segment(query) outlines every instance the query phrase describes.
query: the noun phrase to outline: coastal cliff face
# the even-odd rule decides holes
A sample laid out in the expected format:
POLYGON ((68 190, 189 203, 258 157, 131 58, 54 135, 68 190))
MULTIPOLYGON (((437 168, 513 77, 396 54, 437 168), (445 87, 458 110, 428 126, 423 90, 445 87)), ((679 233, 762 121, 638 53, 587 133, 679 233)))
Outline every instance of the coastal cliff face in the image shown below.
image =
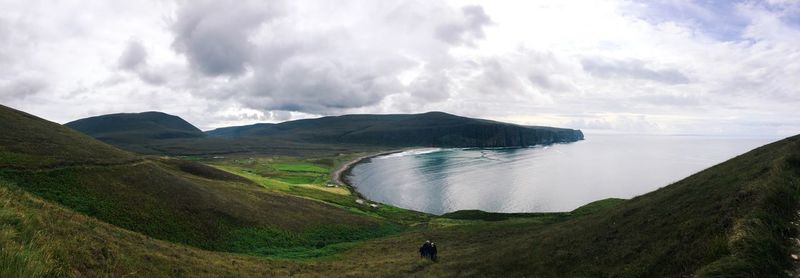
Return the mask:
POLYGON ((319 138, 326 141, 347 143, 370 144, 392 146, 421 146, 444 147, 520 147, 544 144, 571 142, 583 140, 583 135, 580 130, 547 128, 535 128, 504 124, 470 124, 446 127, 434 127, 409 130, 383 131, 375 131, 353 132, 340 137, 319 138))
POLYGON ((577 141, 583 139, 583 133, 579 130, 549 127, 527 126, 463 117, 440 112, 430 112, 421 114, 375 115, 349 115, 303 120, 267 125, 262 124, 238 127, 231 127, 207 132, 210 136, 231 137, 269 137, 295 141, 340 144, 353 144, 402 147, 424 146, 443 147, 516 147, 577 141))
POLYGON ((334 116, 277 123, 263 123, 246 126, 227 127, 203 132, 177 116, 154 112, 133 114, 115 114, 94 117, 67 123, 66 126, 128 151, 151 154, 187 155, 247 152, 285 154, 286 150, 308 150, 318 152, 327 150, 338 151, 343 148, 450 147, 517 147, 578 141, 584 139, 581 130, 538 126, 526 126, 474 118, 463 117, 440 112, 431 112, 419 114, 389 114, 375 115, 363 114, 334 116))

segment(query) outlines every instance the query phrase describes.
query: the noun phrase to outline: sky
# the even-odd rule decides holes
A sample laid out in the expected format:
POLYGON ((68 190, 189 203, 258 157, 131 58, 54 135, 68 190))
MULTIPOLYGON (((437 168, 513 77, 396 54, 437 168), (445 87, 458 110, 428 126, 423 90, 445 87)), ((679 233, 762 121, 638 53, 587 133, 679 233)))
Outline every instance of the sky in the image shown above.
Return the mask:
POLYGON ((0 0, 0 103, 60 123, 97 115, 126 112, 160 111, 177 115, 205 130, 227 126, 356 113, 416 113, 438 111, 528 125, 545 125, 575 128, 598 133, 683 134, 781 137, 800 133, 800 2, 788 0, 744 1, 690 1, 686 0, 642 1, 602 0, 576 1, 557 0, 515 1, 422 0, 400 1, 347 0, 337 1, 281 0, 184 1, 0 0))

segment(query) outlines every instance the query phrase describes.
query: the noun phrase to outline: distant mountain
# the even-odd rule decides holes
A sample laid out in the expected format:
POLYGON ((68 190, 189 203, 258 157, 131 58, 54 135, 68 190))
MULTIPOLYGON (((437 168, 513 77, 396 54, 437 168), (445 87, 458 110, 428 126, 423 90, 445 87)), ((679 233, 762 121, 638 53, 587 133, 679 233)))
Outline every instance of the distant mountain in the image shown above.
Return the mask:
POLYGON ((144 112, 142 113, 123 113, 98 116, 82 119, 67 123, 66 126, 104 141, 116 141, 127 142, 132 140, 151 139, 189 138, 204 137, 205 135, 201 130, 179 117, 160 112, 144 112))
POLYGON ((319 143, 394 146, 481 147, 515 147, 583 140, 583 133, 579 130, 559 128, 526 126, 458 116, 441 112, 429 112, 420 114, 360 115, 344 115, 292 121, 276 124, 258 124, 246 126, 221 128, 206 132, 208 135, 224 137, 269 137, 287 140, 319 143))

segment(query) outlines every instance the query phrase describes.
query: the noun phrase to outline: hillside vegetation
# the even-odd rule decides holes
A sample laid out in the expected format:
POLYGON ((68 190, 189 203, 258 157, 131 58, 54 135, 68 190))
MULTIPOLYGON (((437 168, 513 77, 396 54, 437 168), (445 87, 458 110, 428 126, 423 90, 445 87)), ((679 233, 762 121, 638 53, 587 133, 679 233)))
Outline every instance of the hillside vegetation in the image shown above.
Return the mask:
POLYGON ((179 117, 159 112, 145 112, 141 113, 123 113, 98 116, 72 121, 64 125, 96 138, 111 140, 119 140, 124 142, 127 138, 134 139, 161 139, 195 137, 202 137, 206 135, 203 132, 191 124, 179 117))
POLYGON ((164 141, 201 138, 206 136, 201 130, 179 117, 159 112, 145 112, 141 113, 124 113, 104 115, 86 118, 66 123, 65 126, 93 137, 99 140, 133 152, 144 153, 156 153, 148 145, 164 141))
MULTIPOLYGON (((336 248, 335 244, 398 232, 402 227, 377 217, 355 212, 334 203, 286 194, 241 177, 198 163, 165 158, 137 157, 109 146, 57 124, 3 107, 0 111, 4 126, 15 133, 3 133, 3 150, 7 158, 24 157, 28 159, 20 163, 18 159, 3 159, 0 165, 11 165, 0 169, 0 177, 37 196, 117 226, 156 238, 199 247, 205 249, 265 255, 298 256, 314 256, 331 248, 336 248), (51 153, 35 147, 34 143, 55 150, 51 153)), ((355 199, 348 195, 341 198, 355 199)))
POLYGON ((0 105, 0 147, 0 169, 17 168, 35 168, 90 164, 95 165, 105 165, 126 163, 140 159, 132 154, 102 143, 88 136, 70 129, 64 128, 57 124, 45 121, 35 116, 0 105))
POLYGON ((0 276, 235 276, 406 277, 410 276, 595 277, 779 277, 792 268, 789 249, 797 232, 792 223, 797 217, 800 188, 800 136, 791 137, 754 150, 655 191, 629 200, 610 199, 597 201, 570 212, 501 214, 467 210, 436 217, 379 204, 375 207, 358 204, 349 191, 326 187, 321 175, 357 154, 314 157, 248 156, 218 158, 166 158, 138 157, 32 116, 3 107, 0 116, 17 123, 3 129, 19 131, 19 138, 4 132, 2 150, 10 154, 1 159, 0 182, 0 276), (416 248, 427 238, 439 245, 439 261, 420 260, 416 248), (66 145, 55 155, 28 147, 35 142, 53 146, 66 145), (20 156, 34 158, 21 165, 7 158, 20 156), (99 160, 106 152, 110 161, 99 160))

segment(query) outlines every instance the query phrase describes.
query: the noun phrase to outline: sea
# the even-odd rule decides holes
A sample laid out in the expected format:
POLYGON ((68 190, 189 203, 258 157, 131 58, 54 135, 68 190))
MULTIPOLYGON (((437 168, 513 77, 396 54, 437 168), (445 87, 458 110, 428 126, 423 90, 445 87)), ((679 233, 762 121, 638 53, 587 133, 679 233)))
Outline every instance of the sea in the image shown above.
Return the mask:
POLYGON ((630 198, 647 193, 680 180, 697 172, 780 138, 762 138, 673 135, 587 134, 586 139, 576 142, 518 148, 421 148, 371 158, 354 166, 347 178, 354 187, 368 199, 404 208, 436 214, 441 214, 458 210, 475 209, 492 212, 549 212, 570 211, 589 202, 607 198, 630 198))

